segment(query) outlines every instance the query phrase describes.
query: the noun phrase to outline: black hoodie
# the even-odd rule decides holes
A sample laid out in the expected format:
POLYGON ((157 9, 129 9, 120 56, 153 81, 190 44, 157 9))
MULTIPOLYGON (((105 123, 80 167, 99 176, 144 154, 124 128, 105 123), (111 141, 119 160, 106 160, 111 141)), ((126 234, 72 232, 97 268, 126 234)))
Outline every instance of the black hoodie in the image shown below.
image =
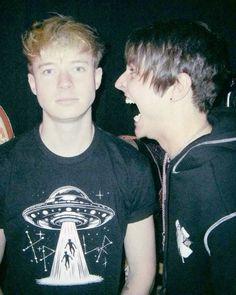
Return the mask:
POLYGON ((211 113, 208 118, 213 128, 211 134, 203 136, 194 141, 172 160, 167 163, 166 172, 166 200, 164 206, 164 229, 165 233, 164 256, 164 287, 167 295, 236 295, 236 289, 236 113, 228 109, 220 109, 211 113))

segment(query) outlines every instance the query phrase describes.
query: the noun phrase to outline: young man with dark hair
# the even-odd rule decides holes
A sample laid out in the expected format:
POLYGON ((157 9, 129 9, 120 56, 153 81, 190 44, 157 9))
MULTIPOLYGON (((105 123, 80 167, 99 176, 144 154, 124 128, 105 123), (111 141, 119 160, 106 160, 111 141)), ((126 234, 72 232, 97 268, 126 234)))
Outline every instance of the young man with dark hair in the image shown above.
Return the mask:
POLYGON ((43 112, 42 123, 32 131, 3 145, 0 150, 0 257, 2 257, 6 241, 5 259, 7 267, 3 284, 4 295, 83 294, 100 294, 147 295, 151 288, 155 273, 155 239, 152 213, 155 211, 155 195, 150 168, 145 158, 128 144, 95 126, 92 121, 91 106, 95 98, 95 94, 101 83, 102 73, 99 63, 103 53, 103 46, 94 30, 88 26, 77 22, 69 17, 56 16, 36 23, 23 37, 23 49, 28 61, 28 79, 32 92, 36 95, 43 112), (122 269, 123 245, 129 266, 129 274, 121 292, 119 287, 122 269))
POLYGON ((146 137, 157 140, 166 153, 164 162, 163 177, 163 248, 164 260, 163 283, 163 294, 178 295, 236 294, 236 161, 236 119, 235 114, 225 110, 211 111, 215 100, 225 82, 228 72, 225 60, 225 46, 219 37, 213 33, 204 24, 181 20, 174 20, 160 23, 137 30, 131 34, 126 44, 125 53, 127 66, 125 71, 116 82, 116 87, 124 92, 127 102, 137 104, 140 114, 134 117, 137 138, 146 137))

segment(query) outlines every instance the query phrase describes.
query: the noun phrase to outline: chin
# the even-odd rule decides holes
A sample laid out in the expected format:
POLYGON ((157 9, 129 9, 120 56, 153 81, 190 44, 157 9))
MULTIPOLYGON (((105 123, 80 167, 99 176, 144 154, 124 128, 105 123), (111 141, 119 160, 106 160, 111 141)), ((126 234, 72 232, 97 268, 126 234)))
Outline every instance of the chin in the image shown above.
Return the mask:
POLYGON ((147 136, 148 135, 144 134, 146 133, 141 130, 137 128, 135 128, 135 134, 138 139, 140 139, 147 136))

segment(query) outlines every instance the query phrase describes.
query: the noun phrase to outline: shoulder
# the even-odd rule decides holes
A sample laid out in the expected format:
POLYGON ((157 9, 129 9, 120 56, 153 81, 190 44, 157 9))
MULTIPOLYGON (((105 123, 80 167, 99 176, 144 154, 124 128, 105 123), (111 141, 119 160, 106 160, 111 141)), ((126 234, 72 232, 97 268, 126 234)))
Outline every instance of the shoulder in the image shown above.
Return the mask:
POLYGON ((187 170, 198 168, 209 164, 213 164, 217 167, 220 163, 220 171, 224 167, 227 171, 230 165, 236 165, 236 128, 228 128, 222 126, 228 124, 222 122, 221 127, 214 125, 212 133, 204 136, 198 139, 192 143, 181 152, 172 162, 174 166, 174 171, 178 171, 187 170))
POLYGON ((17 152, 23 150, 21 151, 26 151, 27 147, 32 147, 33 140, 33 136, 34 130, 32 130, 28 132, 14 138, 5 143, 0 146, 0 161, 2 161, 4 159, 9 159, 17 152))
POLYGON ((97 129, 100 139, 100 144, 105 146, 108 151, 110 152, 113 157, 120 157, 124 159, 125 161, 129 162, 136 161, 145 163, 147 160, 145 156, 141 153, 139 151, 135 146, 135 145, 131 144, 120 138, 110 133, 99 128, 97 129))
POLYGON ((227 131, 236 131, 236 110, 235 108, 221 107, 216 107, 218 108, 213 108, 213 110, 208 114, 208 118, 209 122, 213 125, 213 131, 219 133, 221 133, 227 131))

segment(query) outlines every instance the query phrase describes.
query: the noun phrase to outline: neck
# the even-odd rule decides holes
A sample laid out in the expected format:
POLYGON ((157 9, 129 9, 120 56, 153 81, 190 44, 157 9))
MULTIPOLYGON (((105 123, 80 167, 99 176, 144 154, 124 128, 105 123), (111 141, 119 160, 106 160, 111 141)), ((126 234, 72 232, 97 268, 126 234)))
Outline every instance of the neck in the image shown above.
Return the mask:
POLYGON ((182 115, 177 117, 173 116, 171 120, 170 119, 166 122, 165 127, 160 130, 155 138, 166 152, 171 160, 176 156, 186 147, 192 142, 202 136, 211 133, 212 127, 207 120, 206 114, 197 112, 187 112, 188 116, 181 114, 182 115))
POLYGON ((211 132, 212 128, 208 121, 206 119, 201 125, 197 125, 194 129, 194 127, 183 133, 181 134, 179 131, 179 135, 177 135, 178 138, 174 144, 169 145, 167 149, 166 150, 169 157, 169 158, 173 159, 175 157, 186 147, 194 141, 199 138, 211 132))
POLYGON ((43 121, 39 128, 40 136, 43 142, 49 150, 56 154, 60 156, 67 157, 72 157, 80 154, 84 152, 90 145, 93 139, 94 133, 94 126, 92 122, 85 123, 81 125, 77 124, 67 123, 68 124, 61 123, 53 124, 47 123, 43 121))

